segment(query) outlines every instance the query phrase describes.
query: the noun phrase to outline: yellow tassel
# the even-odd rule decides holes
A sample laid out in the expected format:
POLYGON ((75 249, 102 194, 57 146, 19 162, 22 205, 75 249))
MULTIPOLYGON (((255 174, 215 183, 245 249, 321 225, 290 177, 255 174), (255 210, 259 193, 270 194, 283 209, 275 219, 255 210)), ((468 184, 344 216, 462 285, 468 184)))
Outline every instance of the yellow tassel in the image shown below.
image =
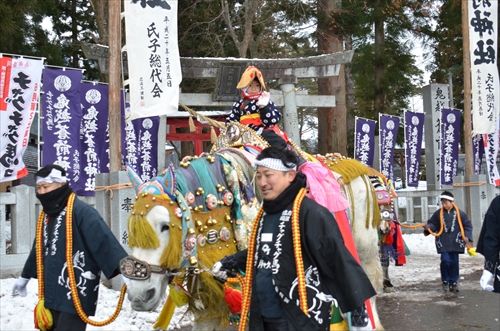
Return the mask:
POLYGON ((476 249, 475 247, 471 247, 467 249, 467 253, 471 256, 474 256, 472 257, 476 256, 476 249))
POLYGON ((189 121, 188 119, 189 126, 189 130, 190 132, 194 132, 196 131, 196 127, 193 120, 192 116, 189 116, 189 121))
POLYGON ((341 320, 343 321, 334 324, 330 324, 330 331, 349 331, 349 327, 345 320, 341 320))
POLYGON ((211 143, 214 144, 216 143, 217 139, 217 135, 215 131, 215 129, 212 125, 211 128, 211 143))
POLYGON ((35 328, 42 330, 40 331, 45 331, 51 328, 53 324, 53 318, 52 314, 50 310, 45 308, 44 305, 44 299, 41 299, 36 306, 34 312, 34 316, 35 328))
POLYGON ((189 299, 187 295, 179 286, 174 284, 170 284, 169 287, 169 296, 173 301, 176 307, 181 307, 187 304, 189 299))
POLYGON ((160 329, 163 330, 167 330, 169 324, 173 315, 175 308, 174 302, 172 299, 170 295, 169 295, 166 302, 163 307, 161 312, 158 317, 158 318, 153 327, 155 331, 156 330, 160 329))

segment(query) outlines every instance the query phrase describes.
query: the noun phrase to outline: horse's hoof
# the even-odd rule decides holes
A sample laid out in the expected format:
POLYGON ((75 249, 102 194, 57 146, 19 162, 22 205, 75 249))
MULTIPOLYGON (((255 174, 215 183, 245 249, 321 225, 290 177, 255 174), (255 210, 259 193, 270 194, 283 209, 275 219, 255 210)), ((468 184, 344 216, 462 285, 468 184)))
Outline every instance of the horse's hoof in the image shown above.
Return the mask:
POLYGON ((391 293, 395 292, 395 288, 393 287, 384 287, 384 292, 387 293, 391 293))

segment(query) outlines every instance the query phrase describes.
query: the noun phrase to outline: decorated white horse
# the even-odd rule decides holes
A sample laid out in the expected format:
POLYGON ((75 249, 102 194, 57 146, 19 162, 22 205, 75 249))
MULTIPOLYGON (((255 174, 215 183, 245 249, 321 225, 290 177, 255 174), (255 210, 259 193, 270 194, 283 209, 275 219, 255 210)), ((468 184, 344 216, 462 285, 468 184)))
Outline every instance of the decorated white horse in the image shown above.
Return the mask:
MULTIPOLYGON (((215 280, 209 269, 223 257, 247 247, 247 239, 260 204, 260 194, 252 186, 253 172, 251 165, 255 158, 253 150, 265 147, 266 142, 236 122, 223 131, 211 153, 183 159, 178 170, 170 166, 163 173, 147 182, 143 182, 133 169, 129 168, 129 174, 137 193, 136 200, 128 220, 129 244, 132 254, 121 262, 122 273, 130 279, 127 292, 132 308, 139 311, 155 310, 167 294, 167 300, 154 329, 166 329, 175 308, 186 305, 195 317, 194 330, 217 330, 228 325, 231 318, 237 318, 238 309, 231 305, 238 298, 237 285, 223 284, 215 280)), ((378 258, 378 240, 377 229, 380 217, 374 191, 367 177, 367 168, 358 162, 330 155, 319 158, 323 165, 333 171, 339 181, 343 181, 343 193, 351 202, 349 215, 356 245, 362 265, 377 291, 381 289, 381 270, 378 258)), ((383 330, 376 311, 375 298, 371 298, 373 325, 378 330, 383 330)), ((302 155, 312 160, 310 156, 302 155)))

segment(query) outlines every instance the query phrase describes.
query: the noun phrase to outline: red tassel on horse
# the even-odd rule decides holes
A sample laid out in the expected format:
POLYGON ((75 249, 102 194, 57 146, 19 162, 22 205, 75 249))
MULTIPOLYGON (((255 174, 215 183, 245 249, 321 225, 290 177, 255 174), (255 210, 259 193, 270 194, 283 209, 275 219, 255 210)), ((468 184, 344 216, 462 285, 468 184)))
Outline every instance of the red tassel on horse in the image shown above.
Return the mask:
POLYGON ((226 284, 224 284, 224 288, 225 300, 227 303, 233 315, 235 315, 241 312, 242 303, 242 299, 241 292, 230 287, 226 284))

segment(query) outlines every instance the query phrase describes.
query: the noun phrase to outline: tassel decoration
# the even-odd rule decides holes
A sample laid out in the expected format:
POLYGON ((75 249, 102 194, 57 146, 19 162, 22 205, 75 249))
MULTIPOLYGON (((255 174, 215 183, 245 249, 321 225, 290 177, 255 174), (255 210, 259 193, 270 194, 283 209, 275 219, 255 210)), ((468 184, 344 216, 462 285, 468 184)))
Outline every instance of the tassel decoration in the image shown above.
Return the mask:
POLYGON ((175 304, 170 295, 169 296, 160 313, 157 320, 153 326, 154 330, 167 330, 167 329, 169 325, 175 309, 175 304))
POLYGON ((169 297, 174 303, 176 307, 181 307, 187 304, 189 299, 188 296, 185 291, 180 285, 176 284, 170 284, 169 287, 169 297))
POLYGON ((215 129, 212 125, 211 128, 211 143, 214 144, 216 143, 217 139, 217 135, 215 131, 215 129))
POLYGON ((44 299, 41 299, 37 304, 34 311, 34 316, 35 328, 44 331, 48 330, 52 327, 53 323, 53 317, 51 311, 44 306, 44 299))
POLYGON ((189 116, 188 122, 189 124, 189 130, 190 132, 194 132, 196 131, 196 127, 193 120, 192 116, 189 116))
POLYGON ((224 288, 225 300, 234 316, 235 314, 241 313, 242 301, 242 297, 241 292, 230 287, 226 284, 225 283, 224 288))
POLYGON ((347 323, 343 320, 342 321, 334 324, 330 324, 330 331, 349 331, 349 327, 347 323))

